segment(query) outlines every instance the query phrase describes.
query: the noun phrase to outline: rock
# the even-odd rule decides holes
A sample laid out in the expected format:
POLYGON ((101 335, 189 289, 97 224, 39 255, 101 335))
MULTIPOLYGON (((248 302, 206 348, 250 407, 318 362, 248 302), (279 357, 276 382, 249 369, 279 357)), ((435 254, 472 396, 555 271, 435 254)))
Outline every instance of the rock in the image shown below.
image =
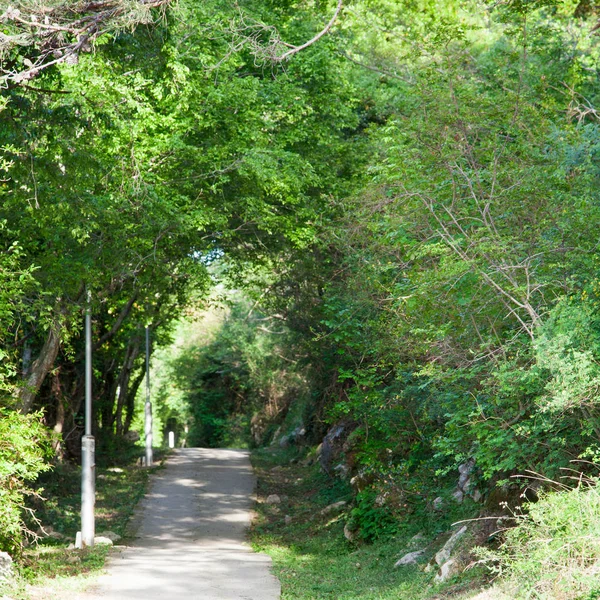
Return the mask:
POLYGON ((94 536, 94 544, 97 545, 108 545, 112 546, 113 544, 112 540, 107 537, 100 536, 96 536, 95 538, 94 536))
POLYGON ((281 503, 281 499, 279 495, 275 494, 270 494, 266 499, 266 503, 269 504, 279 504, 281 503))
POLYGON ((475 468, 475 460, 472 458, 458 466, 459 476, 456 490, 453 495, 460 504, 466 495, 471 496, 475 502, 480 502, 482 498, 481 492, 474 487, 471 476, 475 468))
POLYGON ((293 520, 291 516, 289 515, 285 515, 284 521, 286 526, 291 524, 293 520))
POLYGON ((306 429, 302 426, 300 426, 295 429, 294 429, 290 435, 291 440, 295 443, 299 443, 306 435, 306 429))
POLYGON ((121 540, 121 536, 111 531, 107 531, 97 534, 101 537, 104 537, 109 539, 110 540, 114 543, 115 543, 121 540))
POLYGON ((469 459, 468 461, 458 466, 459 475, 458 488, 464 491, 467 491, 469 486, 470 480, 470 476, 474 469, 475 465, 474 459, 469 459))
POLYGON ((358 426, 352 422, 342 422, 335 425, 331 428, 323 439, 319 456, 319 461, 321 466, 326 473, 331 474, 334 461, 339 461, 343 451, 344 444, 351 432, 358 426))
POLYGON ((436 575, 434 579, 435 583, 443 583, 461 571, 460 565, 456 560, 450 559, 441 566, 440 571, 436 575))
POLYGON ((358 472, 355 476, 350 479, 350 483, 353 488, 358 492, 360 492, 367 488, 373 482, 375 478, 372 473, 367 473, 363 470, 358 472))
POLYGON ((8 553, 4 552, 0 552, 0 581, 5 580, 11 577, 13 573, 13 559, 8 553))
POLYGON ((406 554, 395 563, 394 567, 396 568, 400 566, 417 564, 419 558, 422 557, 426 550, 417 550, 419 551, 414 551, 406 554))
POLYGON ((437 552, 435 556, 435 561, 440 567, 448 562, 454 549, 461 538, 466 534, 467 530, 467 526, 463 526, 462 528, 457 531, 449 538, 440 551, 437 552))
POLYGON ((458 489, 452 494, 457 503, 461 504, 464 498, 464 494, 462 490, 458 489))
POLYGON ((65 537, 62 533, 55 531, 51 531, 53 532, 48 533, 48 537, 52 539, 60 541, 65 539, 65 537))
POLYGON ((444 500, 440 497, 436 497, 433 501, 432 505, 434 511, 439 512, 443 509, 444 500))
POLYGON ((329 505, 320 511, 321 515, 326 515, 336 511, 346 506, 348 502, 344 501, 339 501, 329 505))
POLYGON ((340 478, 345 479, 348 477, 350 470, 349 466, 343 463, 340 463, 334 467, 333 471, 337 473, 340 478))
POLYGON ((278 441, 278 445, 282 448, 286 448, 293 444, 298 444, 303 440, 306 435, 306 430, 303 426, 299 426, 287 435, 282 435, 278 441))
POLYGON ((353 542, 354 541, 356 537, 356 533, 349 528, 347 524, 344 527, 344 536, 349 542, 353 542))
POLYGON ((413 546, 425 540, 425 535, 421 532, 419 532, 410 539, 410 545, 413 546))

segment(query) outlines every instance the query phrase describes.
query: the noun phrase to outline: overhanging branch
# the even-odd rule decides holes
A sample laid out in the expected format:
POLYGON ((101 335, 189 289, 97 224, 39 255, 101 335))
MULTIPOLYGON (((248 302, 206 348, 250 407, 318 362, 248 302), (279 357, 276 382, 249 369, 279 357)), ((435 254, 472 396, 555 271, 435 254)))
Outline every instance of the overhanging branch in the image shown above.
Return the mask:
POLYGON ((28 81, 50 66, 63 62, 76 63, 80 53, 91 50, 91 44, 102 35, 131 28, 137 25, 154 21, 152 9, 167 6, 172 0, 109 0, 94 2, 54 2, 34 0, 18 0, 12 5, 7 7, 0 15, 0 25, 4 31, 0 35, 0 81, 7 83, 20 83, 28 81), (25 68, 14 59, 13 51, 19 47, 25 68))

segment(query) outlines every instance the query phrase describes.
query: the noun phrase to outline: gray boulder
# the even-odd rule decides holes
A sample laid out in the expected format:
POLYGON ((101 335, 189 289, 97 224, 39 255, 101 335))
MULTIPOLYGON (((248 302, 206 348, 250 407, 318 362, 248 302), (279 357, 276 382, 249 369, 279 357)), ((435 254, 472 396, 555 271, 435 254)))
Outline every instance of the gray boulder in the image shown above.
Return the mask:
POLYGON ((108 539, 115 543, 121 540, 121 536, 111 531, 106 531, 98 534, 99 537, 109 538, 108 539))
POLYGON ((101 536, 95 536, 94 539, 94 545, 107 545, 112 546, 113 544, 112 540, 107 537, 101 536))
POLYGON ((452 577, 457 574, 461 571, 460 565, 456 560, 450 559, 442 565, 439 571, 435 576, 434 581, 439 584, 445 582, 452 577))
POLYGON ((419 559, 425 554, 425 550, 417 550, 419 551, 414 551, 406 554, 395 563, 394 567, 396 568, 400 566, 413 565, 417 564, 419 559))
POLYGON ((441 549, 436 553, 435 558, 435 562, 440 566, 444 565, 450 558, 456 546, 460 540, 467 532, 467 526, 463 526, 450 537, 441 549))

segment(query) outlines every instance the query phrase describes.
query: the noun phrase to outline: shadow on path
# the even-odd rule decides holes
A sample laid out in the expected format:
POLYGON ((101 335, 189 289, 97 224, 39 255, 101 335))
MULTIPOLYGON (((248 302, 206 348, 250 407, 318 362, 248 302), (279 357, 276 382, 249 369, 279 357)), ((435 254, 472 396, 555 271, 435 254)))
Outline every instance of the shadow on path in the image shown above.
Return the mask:
POLYGON ((175 598, 206 600, 277 600, 280 595, 280 584, 270 571, 271 559, 265 555, 254 553, 244 542, 246 530, 250 523, 250 512, 255 481, 247 452, 238 450, 190 449, 178 449, 167 463, 166 467, 153 481, 149 492, 140 505, 137 519, 139 524, 135 545, 114 556, 109 563, 107 574, 100 577, 95 588, 80 599, 91 600, 98 598, 114 600, 170 600, 175 598))

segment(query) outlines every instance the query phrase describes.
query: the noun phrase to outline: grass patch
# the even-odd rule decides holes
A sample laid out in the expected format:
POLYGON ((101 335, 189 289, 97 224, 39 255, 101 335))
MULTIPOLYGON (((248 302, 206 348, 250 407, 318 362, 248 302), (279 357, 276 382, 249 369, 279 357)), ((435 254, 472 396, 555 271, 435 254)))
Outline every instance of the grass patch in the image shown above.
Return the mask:
MULTIPOLYGON (((418 600, 467 597, 483 583, 481 570, 471 572, 442 586, 434 583, 434 573, 423 572, 424 564, 393 569, 395 563, 404 553, 430 545, 440 530, 447 530, 454 515, 432 516, 428 519, 410 517, 400 523, 399 532, 390 537, 370 543, 348 542, 344 536, 344 526, 350 515, 352 492, 347 482, 330 478, 315 465, 306 465, 298 460, 293 449, 267 449, 254 452, 252 458, 257 476, 257 517, 250 534, 250 540, 256 550, 269 554, 273 558, 274 572, 282 583, 282 600, 312 600, 325 599, 348 600, 418 600), (322 510, 329 505, 343 500, 349 503, 336 512, 323 514, 322 510), (265 498, 271 494, 279 494, 281 504, 265 504, 265 498), (419 533, 419 540, 412 539, 419 533)), ((431 545, 426 558, 433 554, 435 545, 431 545)), ((456 508, 464 512, 467 508, 456 508)))
MULTIPOLYGON (((39 481, 43 499, 32 499, 30 507, 43 528, 52 537, 43 537, 35 544, 25 549, 22 557, 16 563, 14 580, 0 584, 0 595, 5 594, 15 600, 32 600, 63 597, 63 591, 80 591, 87 585, 90 577, 98 574, 104 566, 111 547, 102 545, 80 551, 67 548, 73 542, 80 527, 81 479, 81 469, 75 465, 63 464, 44 474, 39 481)), ((131 466, 96 469, 96 535, 109 530, 127 539, 129 534, 128 525, 137 504, 146 491, 149 476, 160 467, 149 469, 131 466)), ((29 525, 34 531, 39 530, 39 526, 32 520, 29 525)))

